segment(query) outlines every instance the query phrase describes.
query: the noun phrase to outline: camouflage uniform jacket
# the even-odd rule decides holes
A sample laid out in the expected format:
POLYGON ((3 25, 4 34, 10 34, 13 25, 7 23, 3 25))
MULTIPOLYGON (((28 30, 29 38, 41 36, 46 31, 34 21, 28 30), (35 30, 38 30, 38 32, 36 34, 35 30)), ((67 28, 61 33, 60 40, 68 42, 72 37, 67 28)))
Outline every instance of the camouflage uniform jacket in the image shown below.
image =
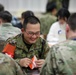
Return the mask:
POLYGON ((0 53, 0 75, 23 75, 23 72, 22 71, 16 62, 11 58, 6 55, 0 53))
POLYGON ((40 38, 38 38, 38 40, 36 41, 36 43, 32 44, 31 48, 29 50, 27 48, 23 41, 22 34, 17 35, 17 36, 11 39, 8 40, 8 41, 16 41, 16 44, 15 45, 16 45, 15 55, 14 55, 14 59, 16 59, 17 62, 19 62, 19 61, 21 58, 24 58, 26 57, 31 59, 35 55, 38 59, 44 59, 46 57, 46 55, 49 49, 51 48, 48 45, 45 40, 43 41, 43 39, 40 38), (42 44, 43 44, 43 45, 42 44), (42 47, 43 46, 43 47, 42 47))
POLYGON ((13 27, 11 23, 3 23, 0 27, 0 40, 6 40, 10 37, 13 37, 21 33, 21 30, 19 28, 15 27, 13 27))
POLYGON ((51 26, 56 20, 57 18, 49 13, 46 14, 40 18, 41 24, 41 33, 45 35, 47 35, 51 26), (45 29, 46 29, 46 30, 45 31, 45 29))
POLYGON ((76 75, 76 41, 70 40, 68 40, 63 43, 58 44, 53 46, 52 48, 51 46, 51 50, 48 52, 48 56, 47 56, 44 64, 41 70, 41 74, 39 75, 76 75))

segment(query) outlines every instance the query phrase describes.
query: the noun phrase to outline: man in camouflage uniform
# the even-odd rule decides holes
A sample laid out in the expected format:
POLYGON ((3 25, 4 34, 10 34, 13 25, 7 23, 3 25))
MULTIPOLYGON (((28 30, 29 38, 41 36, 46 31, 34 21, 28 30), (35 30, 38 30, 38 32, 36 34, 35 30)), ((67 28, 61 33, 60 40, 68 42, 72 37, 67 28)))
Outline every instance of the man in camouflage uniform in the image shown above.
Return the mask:
POLYGON ((23 75, 23 73, 18 64, 11 58, 6 55, 0 53, 0 75, 23 75))
POLYGON ((55 22, 57 18, 56 18, 55 14, 56 16, 57 11, 57 7, 55 2, 48 2, 46 6, 46 14, 44 14, 41 18, 40 16, 41 26, 41 33, 45 35, 47 35, 52 24, 53 23, 55 22))
POLYGON ((52 46, 49 52, 45 62, 41 70, 41 75, 76 75, 76 13, 72 14, 68 20, 68 23, 66 27, 66 36, 68 40, 65 41, 56 45, 52 46))
POLYGON ((1 12, 0 13, 0 40, 6 40, 10 37, 16 36, 16 35, 21 33, 21 30, 19 28, 13 27, 11 23, 12 17, 12 15, 7 11, 3 11, 1 12))
MULTIPOLYGON (((35 55, 36 56, 38 60, 35 62, 36 66, 35 70, 36 69, 41 68, 44 62, 44 60, 46 56, 46 55, 50 48, 49 47, 45 40, 44 41, 41 37, 40 39, 40 22, 38 18, 34 16, 29 16, 31 17, 28 17, 24 20, 22 34, 17 35, 17 36, 8 40, 11 44, 11 42, 16 42, 12 44, 16 46, 14 57, 14 58, 19 64, 22 68, 23 66, 23 70, 25 70, 27 72, 33 71, 29 68, 29 64, 31 63, 31 58, 35 55)), ((8 53, 6 52, 2 51, 5 53, 8 53)), ((11 52, 10 49, 9 52, 11 52)))

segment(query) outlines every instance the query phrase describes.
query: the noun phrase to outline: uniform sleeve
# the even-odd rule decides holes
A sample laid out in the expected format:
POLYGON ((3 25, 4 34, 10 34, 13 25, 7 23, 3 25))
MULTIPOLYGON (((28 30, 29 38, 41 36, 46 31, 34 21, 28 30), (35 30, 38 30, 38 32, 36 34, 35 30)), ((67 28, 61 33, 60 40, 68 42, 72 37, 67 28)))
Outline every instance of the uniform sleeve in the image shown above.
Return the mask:
MULTIPOLYGON (((2 54, 0 54, 0 75, 23 75, 23 73, 21 69, 15 61, 11 58, 6 55, 2 54)), ((26 75, 26 74, 25 73, 25 75, 26 75)))
POLYGON ((27 74, 22 72, 24 71, 22 71, 20 66, 15 62, 16 68, 16 75, 25 75, 27 74))
MULTIPOLYGON (((55 46, 57 45, 53 46, 52 46, 49 51, 45 60, 45 62, 41 70, 40 75, 54 75, 58 74, 59 70, 57 69, 59 68, 57 62, 58 62, 58 58, 62 56, 61 55, 59 52, 57 52, 58 47, 55 46), (60 55, 60 56, 59 57, 59 55, 60 55)), ((64 66, 62 69, 63 72, 64 68, 64 66)))
MULTIPOLYGON (((10 59, 10 66, 11 64, 10 68, 11 69, 15 69, 14 70, 14 73, 17 73, 13 75, 24 75, 24 74, 21 68, 11 57, 10 59), (12 68, 11 67, 12 65, 14 67, 12 68)), ((26 72, 25 74, 26 75, 26 72)), ((12 71, 13 71, 13 70, 12 70, 12 71)))
POLYGON ((48 55, 43 66, 41 70, 40 75, 53 75, 52 71, 52 67, 51 63, 52 65, 51 56, 51 51, 49 51, 48 55))
POLYGON ((8 41, 4 48, 2 52, 9 55, 10 57, 14 58, 14 53, 16 48, 15 44, 15 40, 13 40, 9 42, 8 41))

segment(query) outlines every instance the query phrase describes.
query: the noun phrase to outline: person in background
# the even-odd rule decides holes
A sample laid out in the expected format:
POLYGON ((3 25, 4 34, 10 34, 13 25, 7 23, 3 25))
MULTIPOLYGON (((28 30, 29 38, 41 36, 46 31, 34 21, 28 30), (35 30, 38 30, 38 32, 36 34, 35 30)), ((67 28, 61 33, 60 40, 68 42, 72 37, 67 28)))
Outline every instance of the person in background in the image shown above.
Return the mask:
POLYGON ((26 18, 30 16, 34 16, 34 13, 32 11, 29 10, 25 11, 21 14, 21 22, 14 26, 19 28, 22 29, 23 28, 23 24, 22 26, 24 19, 25 18, 26 18))
MULTIPOLYGON (((20 22, 17 17, 13 16, 12 15, 12 19, 11 22, 13 26, 14 26, 19 23, 20 23, 20 22)), ((0 12, 5 10, 5 8, 3 4, 0 4, 0 12)))
POLYGON ((0 12, 3 11, 4 11, 4 7, 1 3, 0 5, 0 12))
POLYGON ((0 5, 0 12, 3 11, 4 11, 4 7, 1 3, 0 5))
POLYGON ((42 67, 43 63, 44 63, 45 59, 46 56, 48 51, 49 51, 50 48, 45 40, 40 37, 40 24, 41 24, 38 18, 34 16, 30 16, 26 18, 25 17, 23 24, 23 28, 22 32, 23 30, 22 34, 20 34, 14 37, 7 40, 7 43, 5 47, 6 47, 9 42, 9 45, 12 41, 15 48, 12 50, 14 52, 11 52, 10 47, 8 47, 8 51, 6 48, 5 51, 3 49, 3 53, 7 53, 8 55, 8 52, 11 57, 13 53, 13 57, 16 61, 23 69, 24 71, 28 73, 33 72, 33 70, 37 70, 42 67), (32 69, 28 66, 32 63, 32 59, 35 55, 37 59, 34 63, 35 63, 35 67, 32 69))
POLYGON ((1 13, 0 11, 0 40, 6 40, 10 37, 12 37, 16 36, 16 35, 21 33, 21 30, 19 28, 13 27, 11 23, 12 18, 12 14, 11 16, 10 12, 6 11, 2 11, 1 13))
POLYGON ((62 0, 61 3, 63 8, 66 8, 68 11, 69 5, 70 0, 62 0))
POLYGON ((12 19, 11 22, 14 27, 19 23, 20 23, 20 21, 17 17, 13 16, 12 15, 12 19))
POLYGON ((50 46, 58 43, 66 40, 66 38, 65 33, 66 35, 65 30, 66 26, 68 18, 69 18, 70 14, 70 13, 67 9, 63 8, 62 8, 58 11, 57 15, 58 21, 52 24, 52 26, 50 28, 49 32, 47 36, 47 41, 50 46))
MULTIPOLYGON (((46 35, 46 37, 49 31, 49 29, 53 22, 54 23, 57 19, 56 15, 57 11, 57 7, 56 2, 52 1, 53 2, 48 2, 46 6, 46 14, 44 14, 41 18, 40 16, 41 27, 41 31, 42 35, 46 35), (45 31, 45 29, 46 29, 46 30, 45 31)), ((46 39, 46 38, 45 37, 45 39, 46 39)))
MULTIPOLYGON (((24 75, 19 65, 11 58, 6 55, 5 55, 1 53, 0 54, 0 75, 24 75)), ((25 75, 26 75, 26 74, 25 73, 25 75)))
POLYGON ((68 22, 66 28, 66 36, 67 40, 66 41, 55 45, 51 47, 51 48, 46 59, 45 63, 42 68, 41 73, 40 75, 75 75, 76 73, 76 13, 73 14, 69 17, 68 22))

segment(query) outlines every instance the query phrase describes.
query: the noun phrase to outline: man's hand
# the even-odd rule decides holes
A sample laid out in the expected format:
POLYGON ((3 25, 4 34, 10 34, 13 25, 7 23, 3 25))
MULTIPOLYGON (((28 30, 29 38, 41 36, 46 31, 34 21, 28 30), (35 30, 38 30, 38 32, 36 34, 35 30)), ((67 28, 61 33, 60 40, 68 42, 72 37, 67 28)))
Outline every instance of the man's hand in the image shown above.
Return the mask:
POLYGON ((20 66, 24 67, 28 67, 31 62, 32 62, 31 59, 27 58, 22 58, 24 59, 21 59, 19 63, 20 65, 20 66))
POLYGON ((41 68, 45 61, 44 59, 40 59, 36 61, 35 60, 36 66, 36 67, 41 68))

